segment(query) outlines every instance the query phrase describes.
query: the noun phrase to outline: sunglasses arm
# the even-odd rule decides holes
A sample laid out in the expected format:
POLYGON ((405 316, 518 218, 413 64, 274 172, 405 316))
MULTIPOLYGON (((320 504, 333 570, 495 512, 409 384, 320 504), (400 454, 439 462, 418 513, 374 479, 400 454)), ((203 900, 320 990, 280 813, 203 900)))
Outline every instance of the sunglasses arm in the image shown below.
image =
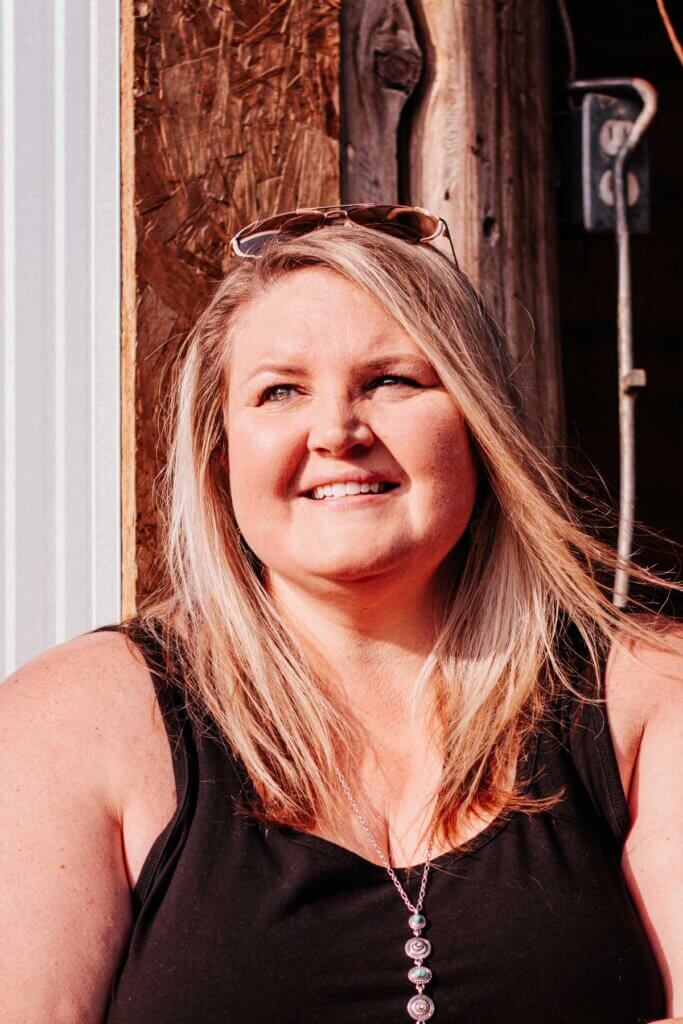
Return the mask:
POLYGON ((443 218, 439 218, 439 226, 436 232, 429 238, 422 241, 427 242, 431 241, 438 237, 443 236, 447 239, 450 246, 456 271, 460 269, 451 234, 447 223, 443 218))

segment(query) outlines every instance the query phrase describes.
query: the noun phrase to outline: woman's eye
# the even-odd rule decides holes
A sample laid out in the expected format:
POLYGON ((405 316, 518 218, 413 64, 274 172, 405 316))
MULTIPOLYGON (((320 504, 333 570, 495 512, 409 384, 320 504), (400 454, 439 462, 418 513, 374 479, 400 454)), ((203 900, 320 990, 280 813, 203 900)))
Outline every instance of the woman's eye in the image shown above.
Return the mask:
MULTIPOLYGON (((281 383, 274 385, 270 385, 262 391, 259 397, 259 404, 268 403, 280 402, 287 398, 290 391, 295 388, 295 385, 281 383)), ((382 386, 388 383, 393 385, 402 384, 415 388, 421 387, 420 383, 406 376, 396 375, 383 375, 376 378, 370 383, 369 387, 374 388, 378 386, 382 386)))
POLYGON ((383 375, 375 379, 372 383, 374 385, 378 383, 381 384, 387 381, 403 383, 411 387, 420 387, 421 385, 413 379, 406 376, 396 375, 383 375))
POLYGON ((266 388, 261 394, 259 398, 259 402, 280 401, 280 398, 274 397, 279 392, 285 391, 285 392, 294 387, 294 385, 286 384, 279 384, 277 385, 272 385, 266 388))

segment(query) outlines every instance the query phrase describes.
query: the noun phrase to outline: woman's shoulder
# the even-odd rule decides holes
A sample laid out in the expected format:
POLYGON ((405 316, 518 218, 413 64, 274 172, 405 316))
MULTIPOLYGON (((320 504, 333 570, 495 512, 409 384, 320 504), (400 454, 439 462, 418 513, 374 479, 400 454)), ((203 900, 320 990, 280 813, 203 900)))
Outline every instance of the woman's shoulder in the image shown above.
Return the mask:
POLYGON ((11 674, 0 687, 0 728, 4 750, 18 746, 31 748, 31 763, 37 765, 45 760, 59 765, 63 779, 98 788, 116 816, 123 814, 131 789, 143 768, 163 756, 167 742, 148 665, 138 647, 121 630, 104 630, 85 633, 46 650, 27 661, 11 674))
POLYGON ((106 711, 105 721, 113 726, 120 724, 119 717, 133 721, 132 703, 153 705, 153 691, 144 657, 119 628, 84 633, 41 652, 25 662, 9 675, 0 688, 0 699, 8 710, 30 713, 35 716, 34 725, 56 723, 70 729, 84 729, 105 724, 92 718, 94 712, 98 718, 106 711))
POLYGON ((680 970, 680 951, 683 947, 683 890, 672 883, 683 874, 683 628, 680 623, 659 620, 653 624, 651 635, 643 638, 625 638, 615 643, 609 658, 606 676, 607 704, 616 745, 631 743, 632 770, 628 790, 630 826, 622 858, 622 870, 667 984, 669 1002, 683 992, 683 977, 680 970))
POLYGON ((638 616, 639 623, 645 627, 645 634, 639 637, 624 634, 617 636, 611 646, 605 667, 604 693, 609 723, 625 792, 630 794, 634 772, 646 730, 655 728, 657 721, 664 717, 680 717, 683 724, 683 623, 661 617, 638 616))
POLYGON ((102 1018, 115 966, 123 952, 131 924, 130 859, 125 846, 125 818, 140 804, 139 791, 151 764, 153 780, 163 778, 163 752, 155 724, 154 691, 147 667, 121 633, 105 632, 85 634, 45 651, 20 666, 0 687, 0 816, 3 822, 3 842, 0 846, 0 912, 9 948, 13 948, 12 969, 4 974, 0 986, 0 1018, 59 1021, 102 1018))
POLYGON ((683 699, 683 623, 672 619, 643 615, 638 617, 638 622, 644 629, 643 636, 618 635, 611 646, 605 669, 605 696, 609 709, 628 722, 631 730, 641 734, 652 716, 665 707, 669 707, 683 699))

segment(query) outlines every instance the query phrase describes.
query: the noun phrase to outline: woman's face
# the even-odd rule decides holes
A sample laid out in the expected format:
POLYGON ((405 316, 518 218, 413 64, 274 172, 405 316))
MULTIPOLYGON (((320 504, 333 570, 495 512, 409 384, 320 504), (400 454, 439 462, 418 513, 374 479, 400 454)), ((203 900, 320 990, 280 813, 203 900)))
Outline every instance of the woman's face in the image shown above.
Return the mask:
POLYGON ((282 278, 243 311, 235 328, 229 369, 227 426, 230 484, 235 516, 246 542, 273 576, 310 588, 333 582, 346 583, 382 576, 407 584, 427 583, 464 532, 473 508, 477 478, 466 427, 456 405, 421 352, 389 315, 357 286, 325 268, 303 268, 282 278), (394 485, 383 492, 325 496, 314 487, 349 481, 366 491, 368 482, 394 485))

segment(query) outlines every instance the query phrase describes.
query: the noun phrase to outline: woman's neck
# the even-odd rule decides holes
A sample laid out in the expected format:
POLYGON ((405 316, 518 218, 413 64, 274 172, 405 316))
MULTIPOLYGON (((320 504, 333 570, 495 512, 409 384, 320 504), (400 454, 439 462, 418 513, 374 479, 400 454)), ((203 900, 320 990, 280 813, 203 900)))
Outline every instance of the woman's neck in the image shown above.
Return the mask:
MULTIPOLYGON (((381 593, 367 588, 352 601, 347 590, 319 596, 281 579, 270 580, 269 590, 278 609, 299 638, 315 669, 326 681, 333 692, 378 739, 394 737, 399 744, 408 730, 409 700, 413 685, 433 646, 435 638, 434 606, 435 596, 433 588, 406 588, 388 593, 385 587, 381 593)), ((431 715, 430 696, 426 694, 422 704, 426 721, 431 715)))

